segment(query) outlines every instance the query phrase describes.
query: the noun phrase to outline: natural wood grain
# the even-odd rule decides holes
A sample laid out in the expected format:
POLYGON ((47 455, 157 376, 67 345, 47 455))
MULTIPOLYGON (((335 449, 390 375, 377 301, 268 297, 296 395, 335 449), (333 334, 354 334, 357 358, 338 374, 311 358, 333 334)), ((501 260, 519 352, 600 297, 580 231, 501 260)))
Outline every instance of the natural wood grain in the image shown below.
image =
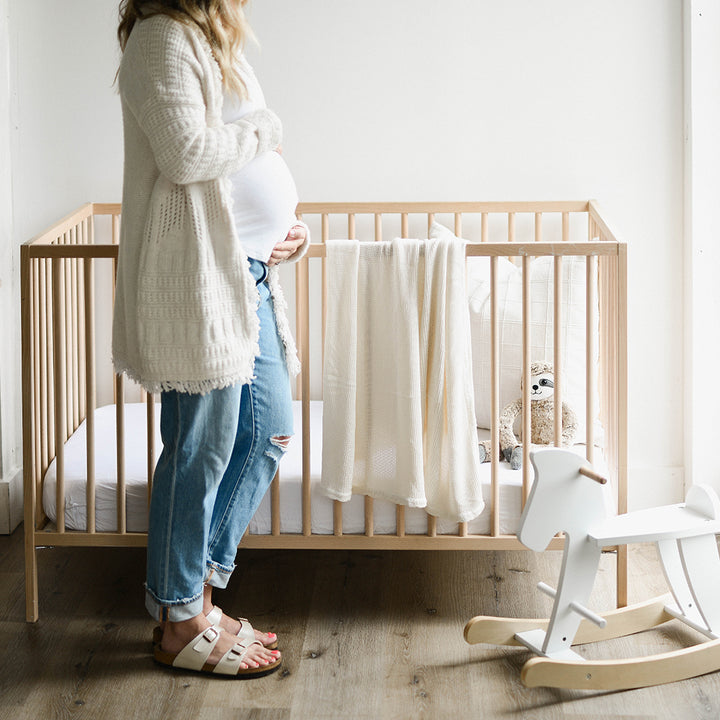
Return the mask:
MULTIPOLYGON (((24 621, 22 532, 0 537, 0 717, 21 720, 65 718, 116 720, 241 718, 259 720, 387 718, 531 718, 538 720, 609 718, 717 718, 720 714, 720 673, 661 686, 619 693, 523 687, 519 671, 531 654, 520 648, 466 644, 462 635, 464 622, 478 614, 546 618, 551 600, 534 590, 538 580, 552 582, 562 561, 560 552, 491 551, 477 552, 342 550, 241 550, 229 587, 216 595, 216 602, 230 613, 248 615, 258 627, 278 632, 285 666, 267 678, 240 682, 207 678, 157 667, 150 657, 150 637, 154 623, 145 613, 142 596, 145 556, 144 548, 49 548, 39 550, 41 620, 31 625, 24 621)), ((675 651, 702 638, 673 620, 643 634, 577 647, 589 661, 675 651)), ((630 550, 630 598, 633 604, 665 591, 665 582, 652 545, 638 545, 630 550)), ((605 552, 589 605, 599 612, 614 608, 614 555, 605 552)))

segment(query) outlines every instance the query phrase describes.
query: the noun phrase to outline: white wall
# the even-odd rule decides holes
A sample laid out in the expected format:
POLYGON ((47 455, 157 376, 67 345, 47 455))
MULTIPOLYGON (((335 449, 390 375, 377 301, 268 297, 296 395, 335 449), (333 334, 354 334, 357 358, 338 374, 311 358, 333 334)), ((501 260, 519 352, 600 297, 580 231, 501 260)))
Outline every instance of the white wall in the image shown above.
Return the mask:
MULTIPOLYGON (((285 121, 284 151, 304 200, 441 199, 599 199, 619 234, 629 242, 630 286, 630 391, 632 504, 655 504, 682 496, 683 430, 683 163, 682 0, 608 0, 600 4, 586 0, 393 0, 302 0, 255 0, 249 13, 262 47, 249 52, 270 104, 285 121)), ((119 200, 122 158, 119 107, 112 85, 117 57, 114 35, 117 0, 38 1, 12 4, 11 24, 18 125, 12 132, 15 243, 22 241, 85 200, 119 200)))
POLYGON ((685 29, 686 71, 685 87, 687 112, 685 129, 686 145, 685 247, 686 251, 685 336, 686 362, 685 402, 686 408, 685 437, 685 466, 687 475, 696 482, 710 483, 720 492, 720 474, 717 470, 717 461, 715 436, 720 425, 720 405, 708 399, 713 397, 712 389, 716 377, 720 350, 720 292, 717 288, 717 273, 720 266, 720 246, 717 241, 717 211, 720 194, 720 141, 717 136, 720 125, 720 77, 717 72, 720 62, 720 5, 714 0, 687 0, 685 29))
POLYGON ((512 0, 505 2, 462 0, 365 0, 305 0, 301 2, 255 2, 250 13, 262 50, 250 53, 269 102, 286 122, 284 152, 304 199, 541 199, 598 198, 618 233, 629 242, 630 426, 631 504, 657 504, 682 498, 683 428, 683 164, 682 3, 678 0, 610 0, 600 4, 586 0, 512 0))
POLYGON ((21 509, 22 485, 19 470, 21 465, 20 396, 14 370, 19 367, 20 360, 19 349, 20 341, 18 304, 19 292, 19 253, 13 239, 11 152, 10 134, 14 116, 13 92, 11 80, 9 4, 8 0, 0 0, 0 339, 0 445, 0 533, 10 532, 21 520, 21 509))
POLYGON ((14 154, 13 158, 14 212, 16 238, 26 240, 85 201, 119 201, 121 191, 122 131, 118 98, 113 85, 119 55, 115 39, 117 0, 74 0, 70 2, 35 0, 11 3, 11 48, 15 59, 14 80, 17 96, 17 123, 13 134, 14 154))
MULTIPOLYGON (((12 221, 11 174, 9 162, 0 162, 0 246, 3 250, 0 265, 0 307, 4 310, 0 315, 0 337, 8 337, 16 339, 16 320, 10 312, 13 306, 13 295, 17 288, 17 283, 13 281, 17 271, 12 251, 12 221)), ((10 77, 8 43, 9 38, 8 15, 8 0, 0 0, 0 157, 10 158, 10 77)), ((10 397, 4 398, 8 389, 4 375, 0 380, 0 409, 3 419, 0 428, 0 478, 4 477, 4 468, 18 462, 12 455, 15 444, 11 437, 16 425, 16 420, 10 410, 13 404, 10 397), (4 446, 9 443, 7 451, 4 446)), ((10 362, 16 366, 13 342, 0 343, 1 367, 10 362)))

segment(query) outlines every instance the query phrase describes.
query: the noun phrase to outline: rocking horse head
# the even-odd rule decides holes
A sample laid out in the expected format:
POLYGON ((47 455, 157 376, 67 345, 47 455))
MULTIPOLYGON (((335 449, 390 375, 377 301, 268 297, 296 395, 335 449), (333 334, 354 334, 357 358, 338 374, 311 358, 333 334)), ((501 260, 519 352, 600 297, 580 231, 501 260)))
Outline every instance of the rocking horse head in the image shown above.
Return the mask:
POLYGON ((590 526, 609 515, 609 489, 580 474, 580 468, 587 467, 587 462, 574 452, 557 448, 549 448, 532 452, 530 456, 534 470, 534 482, 520 521, 518 536, 521 542, 532 550, 541 551, 545 549, 554 535, 562 531, 572 539, 584 539, 590 526))

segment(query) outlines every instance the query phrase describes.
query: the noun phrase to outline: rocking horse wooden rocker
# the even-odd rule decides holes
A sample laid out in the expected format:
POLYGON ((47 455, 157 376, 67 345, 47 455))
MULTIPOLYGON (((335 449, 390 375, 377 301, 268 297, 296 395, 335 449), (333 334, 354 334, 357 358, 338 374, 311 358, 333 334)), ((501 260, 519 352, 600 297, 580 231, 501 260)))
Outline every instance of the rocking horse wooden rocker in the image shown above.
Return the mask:
POLYGON ((589 468, 585 460, 571 451, 554 448, 530 453, 536 477, 520 522, 519 540, 532 550, 542 551, 559 530, 567 534, 557 591, 540 582, 537 588, 555 599, 550 620, 516 619, 480 616, 468 621, 464 632, 467 643, 525 646, 538 655, 524 663, 520 678, 525 685, 582 689, 631 689, 686 679, 720 669, 720 560, 715 535, 720 532, 720 501, 713 489, 702 485, 691 486, 684 503, 619 515, 612 514, 609 491, 604 479, 589 468), (656 542, 671 594, 599 615, 586 607, 603 548, 634 542, 656 542), (628 659, 585 661, 570 646, 625 636, 655 627, 675 617, 709 639, 696 645, 668 653, 628 659))

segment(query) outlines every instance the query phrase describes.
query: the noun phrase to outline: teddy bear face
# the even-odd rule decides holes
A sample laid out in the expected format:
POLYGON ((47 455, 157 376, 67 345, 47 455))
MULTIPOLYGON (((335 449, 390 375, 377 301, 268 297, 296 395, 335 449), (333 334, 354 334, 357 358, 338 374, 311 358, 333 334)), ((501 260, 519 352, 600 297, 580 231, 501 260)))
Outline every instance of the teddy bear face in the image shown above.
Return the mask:
POLYGON ((553 396, 554 392, 554 380, 553 373, 549 372, 544 372, 531 377, 530 396, 531 401, 544 400, 553 396))

